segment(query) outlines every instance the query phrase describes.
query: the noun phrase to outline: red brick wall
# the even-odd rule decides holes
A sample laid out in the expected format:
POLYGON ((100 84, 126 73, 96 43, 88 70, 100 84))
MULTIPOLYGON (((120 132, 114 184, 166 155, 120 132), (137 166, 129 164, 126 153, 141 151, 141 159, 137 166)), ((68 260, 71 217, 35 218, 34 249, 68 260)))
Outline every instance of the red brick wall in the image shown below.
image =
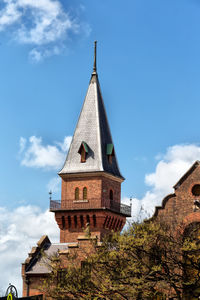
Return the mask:
POLYGON ((90 228, 92 233, 102 239, 102 236, 112 230, 118 230, 122 229, 126 218, 112 212, 110 212, 104 209, 110 207, 110 190, 113 190, 113 201, 120 203, 121 195, 121 183, 116 180, 103 176, 94 176, 88 177, 83 174, 83 177, 68 178, 62 179, 62 184, 61 207, 64 211, 55 212, 55 217, 60 229, 60 242, 71 242, 75 241, 80 233, 82 233, 88 221, 86 216, 89 216, 90 222, 90 228), (83 188, 87 187, 87 200, 83 202, 83 188), (75 201, 75 189, 79 187, 79 201, 75 201), (95 215, 96 221, 96 225, 94 226, 93 216, 95 215), (77 219, 77 225, 75 223, 74 215, 77 219), (81 224, 81 218, 83 218, 83 224, 81 224), (69 217, 71 221, 69 222, 69 217))
MULTIPOLYGON (((113 201, 120 203, 121 195, 121 183, 116 180, 103 176, 94 176, 88 177, 83 174, 83 177, 70 178, 62 179, 61 206, 62 210, 58 211, 55 211, 55 218, 60 229, 60 243, 72 243, 78 241, 79 245, 76 250, 70 249, 70 251, 77 251, 79 259, 78 260, 79 262, 84 259, 84 256, 87 251, 91 251, 91 243, 86 240, 79 240, 78 237, 84 234, 85 229, 88 222, 88 218, 89 216, 90 229, 92 236, 97 237, 100 242, 104 235, 113 231, 121 231, 126 221, 126 218, 118 213, 109 210, 110 206, 110 190, 113 190, 113 201), (83 202, 83 188, 87 187, 87 200, 83 202), (75 190, 78 186, 79 190, 79 201, 75 201, 75 190), (75 222, 74 216, 76 216, 77 222, 75 222), (81 224, 81 217, 83 221, 81 224), (70 218, 70 224, 68 216, 70 218), (80 250, 84 248, 84 251, 80 250)), ((33 276, 31 276, 29 295, 35 295, 41 293, 36 289, 41 279, 33 276)), ((24 284, 23 293, 25 297, 27 292, 25 283, 24 284)))
MULTIPOLYGON (((74 262, 76 266, 80 266, 82 261, 83 261, 90 255, 94 252, 96 248, 95 243, 91 242, 96 240, 94 236, 94 238, 92 238, 92 241, 83 235, 78 239, 76 239, 76 245, 68 245, 68 251, 73 257, 73 254, 76 258, 74 262)), ((29 274, 29 296, 39 295, 40 294, 44 294, 42 291, 42 285, 43 281, 45 278, 42 274, 40 275, 29 274)), ((67 267, 69 263, 68 257, 65 251, 64 252, 60 252, 62 267, 67 267)), ((24 280, 25 276, 23 276, 23 297, 27 297, 27 286, 24 280)), ((23 271, 24 271, 24 267, 22 270, 23 275, 25 275, 23 271)))
POLYGON ((94 209, 96 204, 103 205, 104 201, 108 201, 110 197, 109 196, 110 190, 114 191, 113 192, 113 200, 120 203, 121 197, 121 183, 106 177, 100 176, 98 177, 94 177, 88 178, 86 177, 80 178, 62 179, 62 190, 61 195, 62 203, 62 207, 73 205, 75 209, 81 204, 74 204, 75 196, 75 190, 78 186, 79 190, 79 199, 83 201, 83 188, 86 187, 88 196, 87 198, 91 203, 94 203, 94 209))
MULTIPOLYGON (((42 283, 45 278, 41 275, 35 276, 37 275, 31 275, 29 280, 29 291, 28 296, 31 296, 38 295, 42 294, 42 292, 39 287, 41 287, 42 283)), ((23 279, 23 297, 26 297, 27 295, 27 285, 24 281, 23 279)))
POLYGON ((69 179, 62 179, 62 188, 61 197, 62 201, 67 200, 67 201, 71 201, 75 200, 75 188, 78 187, 80 191, 79 196, 80 194, 80 199, 83 199, 83 188, 87 186, 88 192, 88 200, 93 199, 101 199, 102 187, 102 179, 99 177, 92 177, 88 179, 84 177, 83 178, 69 179))
POLYGON ((120 202, 121 200, 121 183, 108 178, 103 178, 102 181, 102 196, 103 200, 105 200, 109 199, 110 190, 114 191, 113 192, 113 200, 117 202, 120 202))
POLYGON ((200 184, 200 166, 193 170, 193 171, 181 184, 175 191, 175 193, 166 197, 163 201, 163 207, 156 210, 157 217, 172 225, 174 229, 179 225, 188 223, 196 222, 196 220, 200 220, 200 209, 195 209, 194 204, 194 200, 200 200, 200 197, 192 195, 192 187, 196 184, 200 184))
POLYGON ((100 241, 104 235, 112 231, 117 231, 122 230, 126 220, 126 218, 113 212, 106 210, 98 210, 88 211, 87 210, 80 212, 81 211, 74 212, 76 211, 60 212, 55 212, 56 220, 60 229, 60 243, 69 242, 75 242, 78 236, 84 232, 86 226, 87 220, 86 216, 89 216, 90 220, 90 230, 93 235, 98 237, 100 241), (82 228, 80 221, 80 216, 83 216, 84 225, 82 228), (68 216, 70 216, 72 221, 70 228, 68 222, 68 216), (75 227, 74 220, 74 216, 78 217, 77 218, 77 227, 75 227), (65 228, 63 228, 62 215, 65 219, 65 228), (96 220, 96 226, 95 226, 93 217, 95 214, 96 220))

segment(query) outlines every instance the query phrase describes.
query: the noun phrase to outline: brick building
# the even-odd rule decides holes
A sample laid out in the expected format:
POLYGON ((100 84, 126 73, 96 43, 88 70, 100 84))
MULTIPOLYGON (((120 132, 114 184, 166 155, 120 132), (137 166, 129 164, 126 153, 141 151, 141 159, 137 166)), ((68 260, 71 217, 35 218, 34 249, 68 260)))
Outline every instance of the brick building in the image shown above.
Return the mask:
POLYGON ((160 219, 171 226, 172 230, 176 231, 176 229, 181 227, 185 229, 193 223, 197 223, 200 222, 200 162, 196 161, 192 166, 179 180, 174 186, 174 193, 166 196, 162 202, 162 206, 156 207, 155 212, 153 217, 160 219))
MULTIPOLYGON (((171 232, 175 237, 177 236, 180 242, 183 241, 185 236, 199 241, 200 235, 199 236, 200 230, 200 161, 196 161, 191 167, 179 180, 174 186, 174 193, 168 195, 164 198, 160 207, 156 207, 154 215, 151 219, 156 221, 158 220, 168 225, 171 232)), ((182 299, 189 300, 200 299, 199 276, 196 269, 191 270, 186 267, 184 271, 185 274, 189 275, 189 278, 195 278, 195 283, 184 287, 182 295, 182 299)), ((166 294, 166 299, 177 299, 174 295, 174 290, 169 288, 169 290, 165 290, 163 294, 166 294)), ((199 252, 195 250, 192 252, 195 258, 194 262, 199 262, 199 252)), ((192 259, 187 263, 192 266, 192 259)), ((177 253, 180 253, 182 250, 178 249, 177 253)), ((180 272, 182 272, 181 265, 180 267, 180 272)), ((198 268, 198 263, 195 268, 198 268)), ((182 258, 184 262, 184 255, 182 258)), ((178 272, 178 270, 176 270, 176 275, 178 272)))
POLYGON ((37 247, 33 247, 26 260, 22 265, 23 291, 23 296, 29 296, 39 294, 38 287, 43 277, 48 276, 49 270, 47 266, 42 262, 43 258, 40 253, 42 248, 48 256, 58 251, 64 262, 66 254, 76 252, 78 256, 76 260, 80 263, 84 258, 86 253, 93 250, 90 242, 84 233, 84 228, 89 225, 91 237, 97 240, 96 246, 100 242, 105 234, 114 231, 121 231, 126 221, 126 217, 131 217, 131 207, 121 203, 121 184, 124 180, 119 169, 115 150, 107 118, 97 73, 96 66, 96 42, 95 44, 94 63, 93 70, 85 99, 73 137, 67 157, 63 167, 59 174, 62 181, 61 201, 50 200, 50 209, 55 215, 56 220, 60 230, 60 242, 57 244, 52 244, 47 236, 43 236, 38 243, 37 247))
MULTIPOLYGON (((55 214, 55 218, 60 230, 60 242, 56 244, 52 244, 47 236, 43 236, 37 244, 37 247, 33 247, 26 260, 22 265, 23 291, 23 296, 28 296, 40 294, 38 287, 43 277, 48 276, 49 270, 43 262, 40 254, 42 249, 49 255, 58 252, 64 262, 66 254, 75 252, 78 254, 77 261, 79 263, 84 260, 85 254, 94 250, 84 232, 84 228, 89 224, 92 237, 97 240, 97 247, 105 234, 113 231, 121 231, 126 221, 126 217, 131 217, 131 207, 121 204, 121 184, 124 180, 119 169, 114 146, 107 118, 99 83, 96 67, 96 43, 95 45, 94 66, 86 96, 73 137, 69 151, 66 160, 62 169, 59 173, 62 181, 61 201, 50 200, 50 210, 55 214)), ((155 211, 154 218, 159 218, 172 226, 174 232, 179 225, 186 227, 191 224, 200 222, 200 162, 196 161, 193 165, 179 181, 174 187, 174 193, 169 195, 164 198, 161 207, 156 207, 155 211)))

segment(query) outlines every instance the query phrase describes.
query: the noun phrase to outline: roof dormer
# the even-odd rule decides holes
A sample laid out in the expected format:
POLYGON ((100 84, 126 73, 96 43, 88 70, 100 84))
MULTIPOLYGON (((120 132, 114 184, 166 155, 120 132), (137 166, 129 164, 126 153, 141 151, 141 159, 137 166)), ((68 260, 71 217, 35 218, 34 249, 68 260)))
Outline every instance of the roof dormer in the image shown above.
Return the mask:
POLYGON ((81 144, 79 149, 78 152, 80 154, 81 158, 81 163, 85 163, 86 161, 87 156, 88 152, 88 147, 86 142, 85 144, 84 140, 81 144))
POLYGON ((109 163, 112 164, 112 158, 114 155, 114 145, 110 143, 111 144, 107 144, 106 150, 106 154, 108 158, 109 163))

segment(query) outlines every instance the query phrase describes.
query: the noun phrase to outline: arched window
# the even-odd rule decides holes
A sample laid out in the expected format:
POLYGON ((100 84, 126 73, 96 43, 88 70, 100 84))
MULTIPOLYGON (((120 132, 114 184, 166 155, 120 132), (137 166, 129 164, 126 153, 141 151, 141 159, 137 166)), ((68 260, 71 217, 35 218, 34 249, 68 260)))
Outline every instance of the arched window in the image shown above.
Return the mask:
POLYGON ((66 217, 62 216, 62 229, 65 229, 65 218, 66 217))
POLYGON ((110 189, 109 194, 109 199, 112 200, 113 200, 113 190, 110 189))
POLYGON ((85 186, 83 189, 83 200, 87 200, 87 188, 85 186))
POLYGON ((200 196, 200 184, 197 184, 193 186, 192 189, 192 194, 195 196, 200 196))
POLYGON ((79 200, 79 188, 77 188, 79 187, 75 188, 75 200, 79 200))

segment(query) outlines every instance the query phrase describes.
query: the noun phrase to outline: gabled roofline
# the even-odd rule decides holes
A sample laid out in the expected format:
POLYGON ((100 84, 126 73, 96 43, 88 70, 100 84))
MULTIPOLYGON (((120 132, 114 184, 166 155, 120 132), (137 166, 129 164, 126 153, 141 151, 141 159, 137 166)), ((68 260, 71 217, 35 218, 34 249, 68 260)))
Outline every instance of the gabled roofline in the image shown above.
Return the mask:
POLYGON ((163 210, 164 209, 166 204, 170 198, 172 198, 176 196, 174 192, 173 194, 169 194, 163 198, 162 202, 160 206, 156 206, 155 209, 153 216, 149 219, 147 220, 151 220, 158 216, 158 212, 159 210, 163 210))
POLYGON ((25 265, 25 273, 27 273, 32 266, 41 254, 42 249, 43 249, 50 246, 51 245, 51 241, 49 239, 47 235, 43 235, 37 243, 37 245, 36 247, 32 247, 31 252, 28 253, 28 257, 25 261, 24 263, 25 265))
MULTIPOLYGON (((198 159, 189 169, 178 181, 173 187, 176 190, 188 177, 200 164, 200 162, 198 159)), ((149 219, 147 220, 151 220, 158 216, 158 214, 159 210, 163 210, 165 208, 166 204, 170 198, 176 197, 175 193, 170 193, 172 194, 169 194, 164 197, 160 206, 156 206, 155 209, 153 216, 149 219)))
POLYGON ((175 190, 182 184, 195 169, 200 165, 200 161, 198 159, 189 169, 179 180, 173 187, 175 190))

